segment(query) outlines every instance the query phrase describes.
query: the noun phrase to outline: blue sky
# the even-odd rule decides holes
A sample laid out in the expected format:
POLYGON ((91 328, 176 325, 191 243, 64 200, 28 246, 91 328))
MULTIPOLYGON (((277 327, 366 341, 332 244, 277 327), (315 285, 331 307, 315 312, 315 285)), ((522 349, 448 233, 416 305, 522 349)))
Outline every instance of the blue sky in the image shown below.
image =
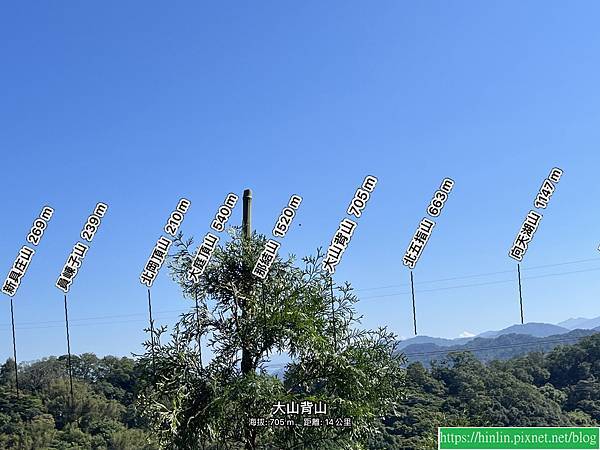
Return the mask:
MULTIPOLYGON (((188 235, 203 236, 215 211, 228 192, 254 191, 253 226, 267 234, 292 193, 305 198, 280 252, 304 255, 328 244, 356 188, 369 173, 380 179, 335 277, 355 285, 366 327, 387 325, 401 336, 412 336, 412 313, 407 270, 401 258, 432 196, 444 177, 454 178, 454 188, 415 272, 419 333, 447 337, 505 327, 520 321, 514 263, 506 254, 543 180, 554 165, 565 171, 522 266, 525 321, 556 322, 575 316, 598 317, 600 214, 597 208, 600 126, 598 2, 520 2, 272 2, 215 4, 188 1, 165 4, 134 2, 4 4, 0 16, 0 99, 0 146, 2 150, 0 264, 3 279, 41 207, 49 203, 56 212, 15 299, 19 360, 29 360, 66 351, 61 292, 53 285, 88 215, 99 200, 110 206, 69 295, 73 352, 126 355, 140 350, 146 318, 146 292, 137 277, 168 216, 182 196, 193 202, 181 229, 188 235)), ((164 269, 152 290, 157 322, 168 324, 188 305, 164 269)), ((0 315, 0 359, 11 355, 9 298, 5 296, 0 315)), ((241 207, 237 207, 230 221, 240 223, 241 207)))

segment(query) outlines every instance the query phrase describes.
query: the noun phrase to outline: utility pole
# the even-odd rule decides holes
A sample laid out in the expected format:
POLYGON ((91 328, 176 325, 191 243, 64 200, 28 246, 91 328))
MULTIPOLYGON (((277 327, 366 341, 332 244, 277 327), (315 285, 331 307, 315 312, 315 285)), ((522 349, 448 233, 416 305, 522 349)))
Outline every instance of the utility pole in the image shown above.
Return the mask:
POLYGON ((249 239, 252 233, 251 222, 252 193, 251 189, 245 189, 243 196, 243 210, 242 229, 243 239, 249 239))
MULTIPOLYGON (((243 207, 242 230, 242 235, 244 243, 248 242, 251 236, 251 213, 252 191, 249 189, 245 189, 243 196, 243 207)), ((253 356, 250 349, 250 343, 242 336, 241 343, 242 341, 242 349, 241 372, 245 375, 250 373, 254 370, 253 363, 253 356)), ((250 306, 247 302, 247 300, 242 300, 242 309, 241 313, 242 319, 242 323, 245 324, 249 314, 250 314, 249 308, 250 306)))
MULTIPOLYGON (((251 189, 245 189, 243 196, 242 240, 242 244, 248 245, 252 234, 251 220, 252 193, 251 189)), ((242 348, 241 371, 243 376, 255 372, 254 361, 254 357, 252 353, 250 344, 245 336, 241 336, 242 348)), ((256 436, 253 430, 246 428, 245 433, 245 442, 244 449, 251 450, 256 448, 255 444, 256 436)), ((249 310, 250 306, 247 300, 242 300, 242 309, 241 313, 242 319, 242 323, 245 324, 251 312, 249 310)))

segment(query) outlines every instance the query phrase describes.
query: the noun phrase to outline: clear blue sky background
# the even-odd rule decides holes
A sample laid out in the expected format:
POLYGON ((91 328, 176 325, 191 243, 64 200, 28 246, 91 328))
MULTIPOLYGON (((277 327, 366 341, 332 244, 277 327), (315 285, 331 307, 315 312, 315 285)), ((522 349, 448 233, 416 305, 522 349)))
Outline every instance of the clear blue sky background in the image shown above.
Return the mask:
MULTIPOLYGON (((401 336, 412 336, 412 311, 408 289, 409 273, 400 260, 432 195, 444 177, 452 177, 456 184, 415 273, 420 334, 451 337, 505 327, 520 321, 514 263, 506 254, 540 185, 553 166, 565 171, 523 264, 526 321, 557 322, 573 316, 600 316, 598 301, 600 265, 597 203, 600 127, 598 2, 341 2, 164 3, 130 2, 4 3, 0 14, 0 146, 2 151, 0 265, 3 279, 40 208, 47 203, 57 210, 15 299, 19 360, 66 353, 61 292, 53 285, 85 220, 98 201, 108 202, 109 209, 70 294, 72 351, 125 355, 139 351, 146 319, 146 292, 137 277, 169 214, 182 195, 193 202, 182 228, 187 235, 204 235, 216 208, 229 191, 254 190, 254 228, 267 234, 291 193, 302 195, 305 201, 280 251, 304 255, 329 242, 356 188, 368 173, 380 180, 335 278, 355 284, 366 326, 387 325, 401 336), (496 274, 438 282, 432 280, 491 273, 496 274), (586 262, 541 268, 537 266, 592 259, 586 262)), ((168 324, 188 305, 164 270, 153 291, 157 322, 168 324)), ((0 359, 11 355, 9 300, 5 296, 0 309, 0 359)), ((240 223, 240 207, 231 220, 240 223)))

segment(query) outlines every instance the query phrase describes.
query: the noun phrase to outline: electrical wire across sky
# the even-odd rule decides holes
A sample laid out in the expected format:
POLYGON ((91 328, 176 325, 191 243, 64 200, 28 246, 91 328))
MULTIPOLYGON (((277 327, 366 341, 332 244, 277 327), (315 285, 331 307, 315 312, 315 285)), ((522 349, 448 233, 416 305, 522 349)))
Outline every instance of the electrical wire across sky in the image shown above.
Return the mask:
MULTIPOLYGON (((69 318, 73 326, 110 325, 115 324, 144 322, 145 313, 121 314, 83 317, 79 318, 69 318), (139 319, 117 320, 109 320, 114 319, 134 318, 139 316, 139 319)), ((410 295, 410 283, 354 289, 355 293, 403 287, 408 289, 404 291, 374 295, 358 296, 359 301, 410 295)), ((500 280, 486 281, 419 290, 421 293, 470 288, 498 284, 515 283, 514 278, 500 280)), ((505 274, 513 274, 514 270, 499 271, 474 274, 416 282, 416 286, 443 282, 486 277, 505 274)), ((41 321, 21 322, 17 324, 17 330, 25 330, 62 327, 63 320, 52 320, 48 321, 41 321)), ((521 269, 525 272, 539 269, 595 262, 600 262, 600 258, 590 258, 528 267, 521 269)), ((525 276, 523 280, 555 277, 589 272, 600 271, 600 267, 593 267, 584 269, 556 272, 548 274, 525 276)), ((165 315, 163 314, 182 313, 187 312, 187 308, 155 311, 156 318, 167 320, 176 320, 179 316, 165 315)), ((11 323, 0 323, 0 330, 10 330, 11 323)))

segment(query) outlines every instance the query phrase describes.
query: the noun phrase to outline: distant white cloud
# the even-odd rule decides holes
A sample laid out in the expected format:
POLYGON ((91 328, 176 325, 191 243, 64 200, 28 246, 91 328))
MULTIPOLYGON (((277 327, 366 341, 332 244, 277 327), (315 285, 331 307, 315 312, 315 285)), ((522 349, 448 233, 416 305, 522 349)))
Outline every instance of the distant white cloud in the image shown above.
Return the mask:
POLYGON ((463 332, 459 334, 460 339, 461 338, 473 337, 476 335, 472 333, 467 331, 463 331, 463 332))

